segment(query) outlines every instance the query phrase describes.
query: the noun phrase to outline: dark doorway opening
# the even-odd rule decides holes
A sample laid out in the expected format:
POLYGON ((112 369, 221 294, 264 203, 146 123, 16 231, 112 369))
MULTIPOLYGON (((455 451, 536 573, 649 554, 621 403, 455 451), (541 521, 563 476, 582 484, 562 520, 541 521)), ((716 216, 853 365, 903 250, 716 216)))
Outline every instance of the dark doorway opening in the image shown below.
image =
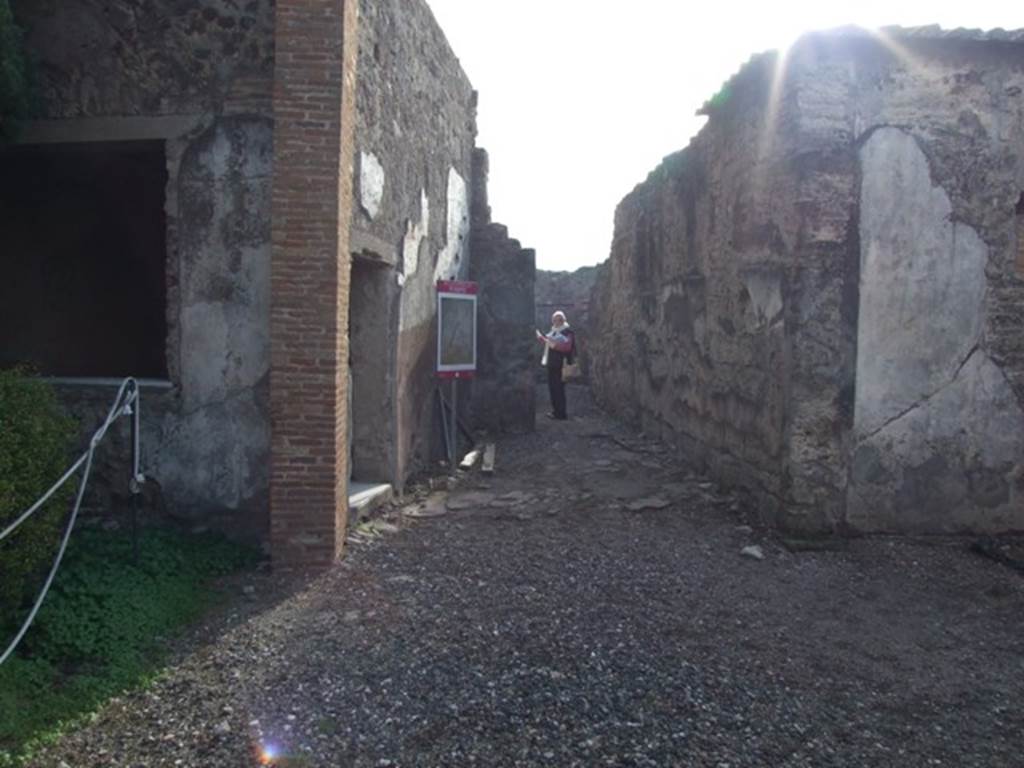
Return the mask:
POLYGON ((393 479, 394 432, 393 423, 394 404, 392 395, 394 374, 392 362, 396 343, 392 330, 392 301, 394 272, 385 266, 355 258, 352 262, 349 304, 350 408, 350 476, 352 480, 367 483, 391 483, 393 479))
POLYGON ((160 141, 15 146, 0 152, 0 366, 24 363, 44 374, 56 376, 166 378, 166 220, 164 208, 167 177, 164 143, 160 141))

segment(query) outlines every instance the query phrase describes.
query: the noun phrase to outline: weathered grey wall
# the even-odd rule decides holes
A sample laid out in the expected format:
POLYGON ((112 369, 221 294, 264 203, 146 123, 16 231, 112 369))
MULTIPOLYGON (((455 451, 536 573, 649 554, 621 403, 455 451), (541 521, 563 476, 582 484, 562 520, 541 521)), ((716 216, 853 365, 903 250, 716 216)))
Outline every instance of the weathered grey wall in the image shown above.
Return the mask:
POLYGON ((177 361, 180 409, 163 417, 147 466, 177 507, 184 506, 197 513, 229 508, 257 515, 265 514, 269 455, 269 300, 270 183, 272 168, 272 127, 269 118, 239 116, 223 118, 189 144, 180 162, 177 188, 179 333, 177 361))
MULTIPOLYGON (((38 60, 44 119, 28 127, 23 142, 95 142, 154 138, 164 140, 168 174, 165 192, 167 223, 167 365, 170 388, 144 389, 143 434, 144 470, 160 485, 169 512, 188 517, 223 517, 224 526, 260 534, 266 525, 269 430, 267 395, 268 350, 270 179, 272 168, 271 94, 273 43, 273 4, 266 0, 241 4, 218 0, 201 0, 193 3, 72 1, 57 3, 15 2, 16 15, 28 31, 28 42, 38 60)), ((62 385, 62 394, 87 429, 93 429, 114 390, 100 385, 62 385)), ((106 473, 116 490, 122 473, 110 465, 106 473)), ((108 463, 115 465, 125 452, 107 452, 108 463)))
POLYGON ((27 31, 28 45, 40 60, 40 89, 45 116, 52 119, 173 115, 253 111, 269 114, 273 55, 273 3, 269 0, 191 0, 185 3, 174 0, 62 0, 58 3, 15 0, 12 4, 16 19, 27 31))
MULTIPOLYGON (((168 388, 153 390, 144 415, 147 470, 162 487, 171 512, 206 517, 219 510, 242 520, 250 512, 265 520, 270 416, 267 404, 270 186, 272 148, 273 4, 268 0, 240 4, 224 0, 138 2, 75 0, 59 3, 14 3, 39 61, 45 118, 29 128, 25 142, 161 139, 166 149, 168 388)), ((360 368, 355 391, 356 472, 400 484, 430 459, 434 412, 435 280, 468 276, 471 155, 475 136, 476 96, 425 1, 367 0, 361 4, 352 249, 357 259, 352 290, 352 363, 360 368)), ((77 385, 63 387, 65 397, 89 427, 98 419, 108 388, 77 385)))
POLYGON ((475 133, 476 94, 425 1, 419 0, 363 0, 360 5, 360 38, 356 136, 357 150, 352 244, 354 256, 382 263, 382 268, 392 270, 388 318, 398 340, 389 353, 386 383, 396 415, 393 442, 394 481, 399 485, 428 462, 435 437, 434 363, 435 349, 436 279, 467 278, 469 265, 469 188, 475 133))
POLYGON ((1024 363, 1024 283, 1018 264, 1018 203, 1024 183, 1023 34, 949 35, 930 30, 892 32, 895 46, 854 31, 805 36, 790 52, 782 77, 772 85, 770 57, 748 65, 709 107, 710 122, 686 151, 669 160, 619 206, 611 261, 595 292, 601 337, 595 357, 596 387, 603 400, 707 461, 715 475, 753 487, 781 524, 796 530, 988 531, 1022 529, 1021 464, 1024 363), (687 275, 687 288, 674 290, 675 275, 687 275))
POLYGON ((491 434, 532 431, 535 425, 536 395, 533 372, 538 368, 539 350, 534 335, 534 289, 536 276, 535 251, 521 247, 519 242, 509 237, 507 227, 492 222, 487 197, 488 160, 485 150, 476 149, 472 179, 471 278, 479 284, 480 291, 478 299, 477 373, 473 382, 470 409, 472 425, 491 434))
POLYGON ((766 516, 775 516, 786 493, 782 473, 786 458, 785 415, 790 387, 793 322, 808 292, 797 265, 802 221, 794 203, 797 175, 786 147, 769 143, 764 133, 772 59, 760 59, 731 84, 730 97, 719 106, 710 123, 685 150, 670 157, 618 204, 610 260, 600 271, 590 305, 589 369, 595 392, 604 407, 677 447, 682 458, 704 465, 723 481, 741 483, 758 491, 766 516))
POLYGON ((861 284, 854 441, 848 497, 848 522, 857 529, 958 532, 1024 529, 1024 417, 1021 382, 1022 277, 1016 265, 1016 209, 1024 168, 1023 112, 1018 96, 1024 86, 1024 47, 975 43, 916 48, 918 65, 907 69, 874 117, 879 129, 868 132, 860 152, 862 183, 860 196, 861 284), (890 118, 915 108, 923 115, 919 125, 907 125, 890 118))
POLYGON ((854 417, 845 441, 846 523, 856 530, 943 531, 1020 529, 1022 520, 1020 456, 1024 320, 1021 274, 1016 268, 1015 208, 1024 179, 1021 89, 1024 49, 1022 33, 946 33, 926 29, 893 32, 896 45, 884 45, 867 36, 815 36, 802 45, 794 58, 793 92, 801 107, 801 132, 806 142, 836 154, 858 152, 851 176, 854 199, 844 202, 855 214, 859 241, 859 306, 854 417))

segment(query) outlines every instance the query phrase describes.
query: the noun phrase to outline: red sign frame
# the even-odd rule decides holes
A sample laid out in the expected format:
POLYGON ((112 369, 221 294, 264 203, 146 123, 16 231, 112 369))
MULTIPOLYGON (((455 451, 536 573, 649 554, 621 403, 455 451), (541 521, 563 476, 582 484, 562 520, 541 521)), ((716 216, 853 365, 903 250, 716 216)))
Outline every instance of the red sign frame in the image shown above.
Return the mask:
POLYGON ((478 283, 469 281, 449 281, 441 280, 436 283, 437 293, 437 321, 438 331, 436 368, 435 372, 437 377, 443 379, 471 379, 475 377, 476 367, 477 317, 476 309, 478 290, 478 283), (446 298, 473 302, 473 363, 446 365, 441 365, 442 345, 442 301, 446 298))
POLYGON ((474 295, 478 294, 478 283, 470 281, 449 281, 439 280, 437 283, 437 292, 442 293, 455 294, 474 295))

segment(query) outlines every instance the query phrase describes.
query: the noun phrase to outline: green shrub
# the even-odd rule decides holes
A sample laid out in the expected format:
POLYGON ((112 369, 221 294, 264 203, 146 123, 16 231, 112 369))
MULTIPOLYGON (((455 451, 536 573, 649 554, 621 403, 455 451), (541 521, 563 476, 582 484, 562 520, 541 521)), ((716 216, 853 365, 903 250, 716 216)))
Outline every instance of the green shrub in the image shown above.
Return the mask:
MULTIPOLYGON (((21 370, 0 371, 0 528, 5 527, 30 506, 64 473, 69 465, 69 451, 76 434, 76 425, 61 409, 52 388, 39 379, 27 375, 21 370)), ((41 585, 40 578, 54 558, 63 522, 75 484, 71 480, 44 507, 0 544, 0 631, 6 632, 16 622, 22 607, 41 585)))
POLYGON ((207 587, 211 579, 255 564, 256 552, 211 535, 195 536, 164 529, 149 528, 140 533, 138 562, 134 562, 131 536, 123 532, 87 528, 74 531, 64 561, 38 617, 15 656, 0 667, 0 767, 32 742, 65 722, 93 710, 107 698, 144 681, 157 669, 168 639, 208 608, 217 595, 207 587))
POLYGON ((15 138, 22 121, 28 117, 31 111, 31 73, 24 47, 22 31, 15 23, 8 0, 0 0, 0 144, 15 138))

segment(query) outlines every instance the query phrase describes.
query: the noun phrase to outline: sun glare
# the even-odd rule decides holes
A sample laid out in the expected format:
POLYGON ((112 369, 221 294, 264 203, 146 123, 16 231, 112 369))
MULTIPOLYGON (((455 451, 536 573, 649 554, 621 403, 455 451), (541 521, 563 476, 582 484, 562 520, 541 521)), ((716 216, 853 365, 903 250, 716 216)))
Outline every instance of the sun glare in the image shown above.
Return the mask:
POLYGON ((271 766, 280 758, 280 751, 276 745, 272 744, 265 744, 260 748, 259 761, 262 766, 271 766))
MULTIPOLYGON (((945 28, 1024 28, 1024 3, 964 3, 959 0, 863 0, 853 4, 836 0, 779 0, 773 3, 724 2, 703 6, 698 17, 687 4, 655 0, 635 0, 626 12, 616 5, 579 0, 523 0, 515 5, 491 0, 429 0, 480 97, 478 144, 491 150, 491 203, 494 216, 537 252, 539 268, 567 269, 598 262, 608 255, 615 205, 666 156, 682 149, 705 122, 693 114, 753 55, 777 50, 771 100, 771 121, 783 119, 791 45, 807 32, 855 25, 867 30, 937 24, 945 28), (563 218, 550 214, 567 206, 571 220, 592 222, 585 227, 566 227, 563 218), (499 39, 479 32, 494 27, 504 30, 499 39), (521 56, 521 41, 530 39, 530 56, 521 56)), ((902 45, 882 32, 877 39, 908 67, 916 66, 902 45)))

